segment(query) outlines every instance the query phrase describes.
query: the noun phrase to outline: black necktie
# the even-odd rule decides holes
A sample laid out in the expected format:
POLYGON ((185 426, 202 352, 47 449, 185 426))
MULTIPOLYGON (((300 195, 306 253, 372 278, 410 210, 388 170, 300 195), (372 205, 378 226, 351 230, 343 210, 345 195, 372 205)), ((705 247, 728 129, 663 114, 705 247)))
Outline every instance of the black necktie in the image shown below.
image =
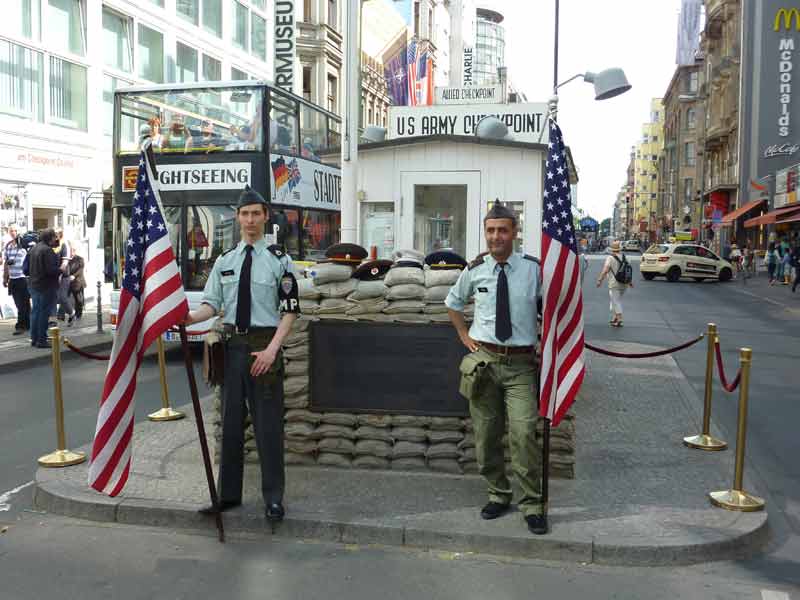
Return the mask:
POLYGON ((239 330, 245 330, 250 327, 252 298, 251 295, 251 276, 252 256, 253 246, 247 244, 245 247, 246 256, 242 264, 238 287, 238 294, 236 314, 236 328, 239 330))
POLYGON ((495 330, 495 335, 498 340, 504 341, 511 337, 512 333, 508 281, 505 272, 506 263, 497 263, 501 270, 498 276, 496 295, 496 314, 495 319, 496 323, 495 330))

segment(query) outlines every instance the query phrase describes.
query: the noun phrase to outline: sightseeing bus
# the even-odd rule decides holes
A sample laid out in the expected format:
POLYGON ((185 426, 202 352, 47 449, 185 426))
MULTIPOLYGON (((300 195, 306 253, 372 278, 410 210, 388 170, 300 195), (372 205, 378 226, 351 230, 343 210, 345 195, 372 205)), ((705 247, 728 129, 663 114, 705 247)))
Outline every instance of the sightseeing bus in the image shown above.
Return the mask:
MULTIPOLYGON (((113 161, 113 187, 110 210, 101 226, 106 233, 106 277, 114 282, 111 301, 114 324, 134 192, 141 144, 146 137, 152 142, 163 209, 191 308, 198 306, 215 258, 239 242, 239 232, 234 208, 241 190, 248 184, 271 202, 270 220, 267 229, 268 242, 282 245, 295 261, 315 261, 324 257, 325 248, 339 241, 341 176, 337 165, 322 163, 321 155, 332 156, 330 149, 340 145, 341 120, 334 114, 263 81, 235 81, 125 87, 114 92, 113 161)), ((194 325, 195 333, 206 329, 209 323, 194 325)))

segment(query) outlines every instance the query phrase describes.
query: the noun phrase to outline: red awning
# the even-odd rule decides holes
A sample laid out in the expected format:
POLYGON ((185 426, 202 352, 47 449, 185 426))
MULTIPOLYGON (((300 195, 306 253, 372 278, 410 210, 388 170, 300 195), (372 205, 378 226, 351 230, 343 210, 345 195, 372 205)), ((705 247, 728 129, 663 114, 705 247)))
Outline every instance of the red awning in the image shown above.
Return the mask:
POLYGON ((800 212, 800 205, 794 205, 780 208, 756 217, 747 220, 743 223, 746 228, 776 223, 776 221, 784 217, 794 216, 794 214, 800 212))
POLYGON ((796 213, 792 213, 785 216, 785 218, 782 218, 776 221, 776 225, 779 225, 785 223, 797 222, 800 221, 800 212, 796 213))
POLYGON ((757 199, 751 201, 736 209, 722 216, 722 225, 731 224, 739 218, 765 201, 765 199, 757 199))

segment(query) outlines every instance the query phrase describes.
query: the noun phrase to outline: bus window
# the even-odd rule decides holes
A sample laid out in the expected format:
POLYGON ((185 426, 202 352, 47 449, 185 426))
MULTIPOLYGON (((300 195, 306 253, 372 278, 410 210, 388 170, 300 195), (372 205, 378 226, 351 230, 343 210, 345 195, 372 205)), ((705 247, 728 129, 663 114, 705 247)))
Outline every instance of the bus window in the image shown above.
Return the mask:
POLYGON ((299 209, 295 209, 280 207, 270 207, 270 218, 267 228, 268 233, 274 232, 274 226, 278 226, 277 233, 277 244, 283 247, 292 258, 297 259, 300 255, 299 209))
MULTIPOLYGON (((120 92, 120 118, 127 122, 131 120, 138 124, 139 137, 151 136, 155 152, 172 153, 196 153, 226 151, 260 151, 263 147, 262 139, 261 112, 263 90, 257 87, 237 86, 232 84, 227 87, 155 90, 143 92, 120 92)), ((138 139, 132 140, 125 136, 119 136, 117 152, 126 153, 138 152, 138 139)))
POLYGON ((302 158, 319 161, 319 157, 320 149, 326 146, 324 121, 325 115, 306 105, 300 105, 300 122, 301 154, 302 158))
POLYGON ((293 155, 298 155, 298 131, 297 114, 298 104, 295 100, 277 93, 273 90, 270 95, 270 152, 278 154, 293 155))
POLYGON ((303 213, 303 260, 316 261, 323 260, 325 256, 325 250, 330 246, 339 242, 340 224, 340 212, 332 212, 306 209, 303 213))
POLYGON ((327 146, 329 148, 336 148, 340 147, 341 143, 340 123, 331 119, 327 119, 328 130, 327 135, 328 135, 327 146))
POLYGON ((214 262, 224 251, 233 247, 238 241, 235 207, 227 205, 223 206, 198 206, 192 205, 187 208, 187 273, 186 290, 203 290, 206 283, 214 262))

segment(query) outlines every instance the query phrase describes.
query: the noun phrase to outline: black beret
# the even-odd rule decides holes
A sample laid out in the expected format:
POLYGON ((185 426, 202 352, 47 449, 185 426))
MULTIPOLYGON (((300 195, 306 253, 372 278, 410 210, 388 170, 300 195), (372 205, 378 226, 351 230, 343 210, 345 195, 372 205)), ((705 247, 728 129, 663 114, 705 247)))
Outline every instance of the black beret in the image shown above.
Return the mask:
POLYGON ((268 207, 268 203, 260 193, 254 190, 248 185, 247 185, 241 193, 238 200, 237 209, 248 205, 257 204, 262 204, 268 207))
POLYGON ((352 276, 354 278, 361 280, 368 281, 382 279, 392 265, 392 261, 384 259, 378 259, 376 260, 366 261, 357 267, 352 276))
POLYGON ((367 250, 359 245, 350 243, 339 243, 331 246, 325 251, 325 256, 332 262, 336 263, 356 265, 362 262, 368 255, 367 250))
POLYGON ((465 259, 454 252, 446 250, 441 251, 433 252, 427 255, 424 260, 425 264, 429 265, 431 269, 439 270, 456 269, 462 270, 468 265, 465 259))

